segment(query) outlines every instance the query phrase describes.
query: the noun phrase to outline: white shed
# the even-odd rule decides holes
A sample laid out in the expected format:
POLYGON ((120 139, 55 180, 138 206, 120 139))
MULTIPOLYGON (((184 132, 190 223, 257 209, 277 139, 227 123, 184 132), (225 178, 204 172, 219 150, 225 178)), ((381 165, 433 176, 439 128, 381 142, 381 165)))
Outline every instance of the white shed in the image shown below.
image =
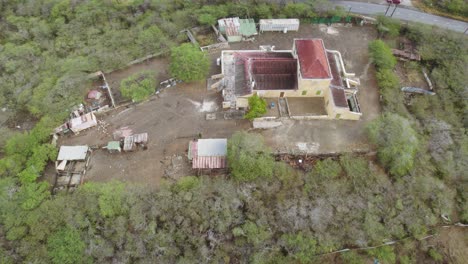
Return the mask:
POLYGON ((298 31, 300 23, 299 19, 261 19, 259 22, 260 28, 260 32, 271 31, 279 31, 283 32, 292 31, 298 31))

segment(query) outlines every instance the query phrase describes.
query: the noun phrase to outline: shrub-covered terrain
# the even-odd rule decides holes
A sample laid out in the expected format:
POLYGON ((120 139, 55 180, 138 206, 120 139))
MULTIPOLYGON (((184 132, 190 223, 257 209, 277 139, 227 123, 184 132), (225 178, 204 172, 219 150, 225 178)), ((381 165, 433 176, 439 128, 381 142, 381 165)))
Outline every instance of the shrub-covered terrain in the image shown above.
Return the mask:
MULTIPOLYGON (((468 58, 467 37, 417 25, 402 27, 389 20, 379 19, 379 30, 383 39, 370 42, 369 51, 375 65, 384 114, 368 126, 369 138, 376 146, 377 158, 347 154, 317 161, 311 171, 296 170, 285 163, 275 160, 259 135, 243 132, 236 133, 228 142, 229 173, 223 177, 187 176, 174 183, 165 182, 157 191, 131 183, 113 182, 104 184, 86 183, 72 193, 60 193, 51 197, 48 183, 39 180, 48 161, 56 159, 56 150, 50 143, 50 132, 83 96, 88 73, 121 67, 133 59, 168 49, 181 40, 178 31, 197 24, 211 24, 218 18, 232 15, 242 17, 290 17, 311 18, 326 6, 325 1, 309 1, 305 3, 271 4, 267 1, 208 1, 168 1, 110 1, 27 0, 0 2, 0 105, 16 112, 26 112, 40 119, 32 130, 14 135, 5 143, 0 162, 0 263, 321 263, 331 262, 366 263, 378 259, 383 263, 423 263, 450 260, 440 247, 417 240, 433 233, 442 222, 468 222, 468 152, 466 91, 468 58), (435 96, 414 96, 410 105, 406 104, 395 69, 396 61, 385 42, 392 39, 401 33, 416 43, 423 60, 413 68, 425 67, 434 83, 435 96), (340 249, 372 246, 403 239, 395 245, 328 255, 321 255, 340 249)), ((133 99, 134 84, 139 78, 129 80, 129 97, 133 99)))

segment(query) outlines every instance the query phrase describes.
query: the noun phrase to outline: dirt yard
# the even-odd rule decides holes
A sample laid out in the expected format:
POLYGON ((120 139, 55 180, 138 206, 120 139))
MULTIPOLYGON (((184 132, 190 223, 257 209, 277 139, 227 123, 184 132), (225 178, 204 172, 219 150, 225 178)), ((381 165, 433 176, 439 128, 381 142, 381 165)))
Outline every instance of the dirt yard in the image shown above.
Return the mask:
MULTIPOLYGON (((281 126, 275 129, 261 131, 269 145, 277 152, 310 153, 330 153, 348 151, 365 151, 371 149, 365 134, 365 124, 379 116, 381 110, 377 86, 375 78, 375 71, 369 60, 368 49, 368 42, 378 37, 376 31, 373 27, 365 27, 355 26, 351 27, 339 26, 327 27, 323 25, 301 25, 299 32, 290 32, 286 34, 269 32, 259 35, 254 43, 236 43, 231 45, 231 49, 255 49, 260 45, 274 45, 276 50, 285 49, 292 49, 293 38, 323 38, 326 49, 337 50, 341 52, 347 71, 356 74, 360 79, 361 84, 359 88, 358 99, 361 107, 362 117, 360 121, 331 120, 298 121, 288 120, 281 126)), ((290 108, 294 107, 290 102, 290 108)))
POLYGON ((75 136, 66 137, 60 141, 60 145, 72 145, 87 144, 91 146, 105 146, 112 138, 112 131, 120 127, 128 126, 136 133, 147 132, 149 138, 148 149, 128 153, 112 154, 103 149, 99 149, 93 152, 89 169, 86 175, 86 181, 106 181, 114 179, 142 183, 153 186, 158 185, 166 169, 170 170, 172 162, 180 165, 179 171, 174 172, 176 176, 192 174, 192 170, 181 162, 177 163, 181 159, 186 159, 189 140, 196 138, 200 135, 205 138, 217 137, 226 138, 236 131, 250 128, 250 123, 244 120, 205 120, 206 112, 214 112, 221 99, 218 94, 207 92, 204 82, 194 84, 185 84, 167 89, 149 101, 144 103, 112 111, 109 115, 98 117, 106 123, 106 131, 95 128, 75 136))
MULTIPOLYGON (((235 131, 251 129, 250 122, 243 120, 223 120, 220 107, 222 99, 220 93, 208 92, 204 81, 199 83, 183 84, 165 90, 147 102, 117 109, 98 117, 106 128, 95 128, 77 135, 61 138, 60 145, 77 145, 82 144, 103 147, 112 139, 112 132, 119 127, 128 126, 136 133, 147 132, 149 137, 148 150, 141 150, 130 153, 110 154, 104 149, 95 150, 92 155, 89 169, 85 177, 86 181, 109 181, 113 179, 140 183, 157 187, 165 174, 170 178, 193 174, 186 157, 189 140, 202 136, 203 138, 220 137, 230 137, 235 131), (206 113, 217 112, 218 120, 206 120, 206 113)), ((281 127, 271 130, 259 131, 265 136, 267 144, 275 151, 281 151, 323 153, 368 149, 364 129, 365 124, 380 114, 379 98, 373 70, 370 66, 367 50, 367 43, 376 37, 376 31, 370 27, 338 27, 330 28, 314 25, 301 25, 300 32, 280 33, 267 33, 258 36, 254 42, 236 43, 231 45, 231 49, 257 49, 259 45, 275 45, 277 49, 291 49, 294 38, 323 38, 327 49, 340 50, 349 72, 354 72, 361 80, 359 96, 363 116, 361 121, 326 120, 300 121, 287 120, 281 127)), ((121 80, 134 73, 144 70, 154 70, 160 81, 168 78, 168 59, 158 58, 105 75, 111 86, 116 91, 121 80)), ((212 73, 219 73, 220 69, 214 61, 220 56, 219 52, 210 56, 213 60, 212 73)))

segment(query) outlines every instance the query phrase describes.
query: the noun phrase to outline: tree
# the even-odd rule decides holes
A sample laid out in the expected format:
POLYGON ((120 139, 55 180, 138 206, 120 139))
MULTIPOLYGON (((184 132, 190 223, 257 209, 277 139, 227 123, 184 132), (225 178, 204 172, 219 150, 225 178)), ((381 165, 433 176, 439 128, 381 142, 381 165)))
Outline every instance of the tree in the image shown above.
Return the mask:
POLYGON ((294 258, 298 260, 302 263, 310 263, 314 261, 314 256, 317 252, 317 243, 315 239, 310 235, 300 232, 297 234, 285 234, 280 238, 281 242, 284 246, 285 250, 294 258))
POLYGON ((60 264, 75 263, 83 263, 86 258, 85 257, 84 250, 86 246, 84 242, 80 237, 80 233, 76 230, 69 228, 63 228, 52 235, 48 238, 47 243, 48 254, 53 264, 54 263, 60 264))
POLYGON ((271 177, 273 174, 274 161, 268 149, 264 144, 263 137, 258 134, 249 134, 245 132, 236 132, 228 142, 228 155, 227 153, 228 164, 231 170, 231 174, 233 178, 239 181, 248 181, 253 180, 259 177, 271 177))
POLYGON ((396 63, 396 59, 393 55, 391 49, 381 40, 373 40, 369 45, 369 51, 374 63, 375 64, 377 68, 386 69, 392 69, 395 67, 396 63))
POLYGON ((121 81, 120 90, 123 97, 131 99, 135 102, 139 102, 147 99, 150 95, 154 93, 156 86, 156 79, 154 73, 149 71, 142 71, 144 72, 137 73, 121 81))
POLYGON ((200 80, 204 79, 208 74, 210 65, 210 61, 208 56, 199 49, 200 48, 189 43, 185 43, 177 47, 171 49, 171 58, 170 71, 173 76, 183 81, 188 82, 200 80))
POLYGON ((397 176, 402 176, 407 173, 412 169, 416 152, 418 148, 419 143, 416 132, 411 126, 411 123, 406 119, 396 114, 386 113, 369 124, 367 130, 369 138, 372 143, 377 145, 378 151, 378 158, 391 174, 397 176))
POLYGON ((245 114, 244 118, 251 120, 260 117, 267 112, 267 101, 255 94, 248 99, 249 105, 249 111, 245 114))

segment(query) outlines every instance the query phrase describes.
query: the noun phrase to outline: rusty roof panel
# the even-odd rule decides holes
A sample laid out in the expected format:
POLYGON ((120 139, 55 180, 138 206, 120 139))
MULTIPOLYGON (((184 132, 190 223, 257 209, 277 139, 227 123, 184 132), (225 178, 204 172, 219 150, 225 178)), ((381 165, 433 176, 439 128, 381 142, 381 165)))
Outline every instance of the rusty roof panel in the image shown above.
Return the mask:
POLYGON ((331 78, 330 69, 326 53, 322 39, 295 39, 295 45, 299 61, 301 74, 303 78, 314 79, 327 79, 331 78))

